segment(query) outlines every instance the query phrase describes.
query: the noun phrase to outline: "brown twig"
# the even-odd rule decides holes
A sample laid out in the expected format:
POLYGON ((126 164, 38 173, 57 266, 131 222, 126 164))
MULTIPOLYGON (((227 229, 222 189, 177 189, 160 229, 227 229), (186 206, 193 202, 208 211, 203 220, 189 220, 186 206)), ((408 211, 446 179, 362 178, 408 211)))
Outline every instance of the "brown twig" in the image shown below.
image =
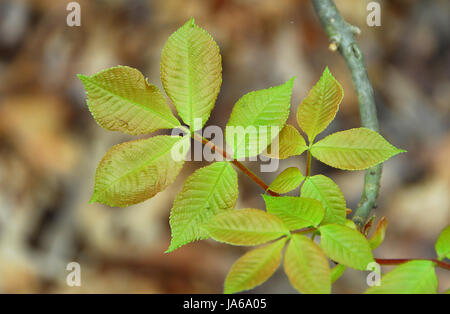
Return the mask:
POLYGON ((410 261, 419 260, 426 260, 434 262, 439 267, 448 270, 450 270, 450 263, 445 262, 434 259, 422 259, 418 258, 410 259, 383 259, 375 258, 375 260, 378 264, 383 265, 399 265, 410 261))

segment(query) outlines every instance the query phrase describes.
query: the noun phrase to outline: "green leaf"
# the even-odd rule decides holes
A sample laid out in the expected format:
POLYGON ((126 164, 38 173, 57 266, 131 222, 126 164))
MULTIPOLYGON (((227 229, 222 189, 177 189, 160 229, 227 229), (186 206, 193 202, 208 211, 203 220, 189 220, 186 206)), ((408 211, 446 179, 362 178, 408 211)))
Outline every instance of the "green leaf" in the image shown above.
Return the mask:
POLYGON ((344 265, 360 270, 366 270, 368 264, 374 261, 370 246, 365 237, 359 232, 348 227, 334 224, 330 224, 319 227, 321 238, 320 246, 329 257, 333 260, 344 265))
POLYGON ((346 266, 341 264, 337 264, 334 268, 331 269, 331 283, 333 283, 339 279, 343 274, 347 268, 346 266))
POLYGON ((289 235, 289 231, 279 218, 264 211, 256 209, 241 209, 239 210, 227 211, 212 218, 203 226, 211 237, 217 241, 235 245, 258 245, 278 238, 285 235, 289 235))
POLYGON ((269 145, 265 154, 267 156, 273 158, 280 159, 284 159, 288 158, 292 156, 301 155, 307 148, 306 143, 304 139, 297 130, 296 128, 291 125, 287 124, 281 131, 278 136, 278 146, 275 142, 277 138, 269 145))
POLYGON ((301 189, 301 196, 315 199, 321 202, 325 210, 325 216, 321 224, 333 223, 346 225, 346 204, 344 196, 338 186, 328 177, 321 175, 315 175, 317 176, 307 177, 301 189))
POLYGON ((147 134, 159 129, 173 128, 180 125, 179 121, 174 117, 163 95, 157 87, 148 83, 142 74, 136 69, 124 66, 118 66, 100 72, 91 76, 77 75, 84 85, 88 97, 87 101, 89 109, 99 125, 108 130, 119 131, 132 135, 147 134))
POLYGON ((449 258, 450 260, 450 226, 447 226, 441 233, 435 245, 435 248, 439 259, 441 260, 445 258, 449 258))
POLYGON ((366 290, 366 294, 437 294, 438 282, 435 271, 433 261, 417 260, 408 262, 397 267, 393 270, 381 277, 381 286, 373 286, 366 290))
POLYGON ((307 135, 308 135, 309 143, 313 143, 316 135, 326 129, 326 128, 334 118, 338 110, 344 94, 341 86, 337 80, 333 76, 327 67, 316 85, 312 88, 307 97, 303 100, 298 109, 297 114, 297 120, 300 126, 307 135))
POLYGON ((324 216, 324 210, 319 201, 313 199, 301 197, 292 197, 288 196, 280 197, 275 197, 267 195, 263 195, 266 206, 268 212, 280 218, 290 230, 296 230, 311 226, 317 226, 322 220, 324 216))
POLYGON ((284 84, 263 90, 250 92, 238 100, 234 107, 226 128, 226 141, 233 151, 233 155, 236 159, 246 157, 251 157, 256 156, 266 149, 267 147, 278 134, 285 124, 289 115, 290 103, 294 78, 292 78, 284 84))
POLYGON ((277 193, 283 194, 291 191, 298 187, 305 178, 297 167, 289 167, 277 176, 274 181, 270 184, 269 189, 270 190, 277 193))
POLYGON ((207 238, 206 232, 202 229, 202 225, 212 217, 217 214, 225 211, 234 208, 238 195, 238 189, 237 174, 229 162, 217 162, 205 167, 201 168, 195 171, 185 182, 181 192, 177 196, 172 206, 170 217, 170 223, 172 234, 172 240, 170 246, 166 252, 170 252, 184 245, 193 241, 207 238))
POLYGON ((161 80, 167 94, 174 104, 180 116, 186 124, 190 126, 191 131, 201 129, 208 119, 213 108, 219 92, 222 81, 222 70, 221 59, 219 48, 214 40, 206 31, 195 24, 193 19, 191 19, 170 36, 165 45, 162 52, 161 63, 161 80), (194 119, 201 119, 201 123, 194 124, 194 119))
POLYGON ((325 255, 319 247, 310 239, 305 236, 298 234, 294 234, 286 250, 284 264, 285 273, 286 273, 292 286, 301 293, 308 294, 329 294, 331 291, 331 280, 329 263, 325 255))
POLYGON ((380 246, 383 242, 385 237, 386 230, 388 225, 388 222, 386 218, 382 217, 378 223, 375 230, 371 236, 368 240, 372 250, 374 250, 380 246))
POLYGON ((226 278, 224 288, 224 293, 229 294, 251 289, 261 284, 271 277, 278 267, 281 261, 282 251, 287 239, 283 238, 275 242, 264 247, 251 250, 245 254, 234 263, 226 278))
POLYGON ((323 163, 336 168, 347 170, 362 170, 377 165, 398 154, 405 151, 394 147, 388 142, 378 133, 372 130, 365 128, 355 128, 348 130, 334 133, 314 144, 311 149, 312 155, 323 163))
POLYGON ((173 182, 183 166, 184 160, 176 160, 172 157, 172 153, 177 144, 182 144, 187 142, 182 137, 162 136, 156 136, 146 139, 138 140, 124 143, 113 146, 105 155, 98 165, 95 177, 95 182, 93 195, 91 201, 105 204, 111 206, 124 207, 141 202, 153 196, 164 189, 173 182))

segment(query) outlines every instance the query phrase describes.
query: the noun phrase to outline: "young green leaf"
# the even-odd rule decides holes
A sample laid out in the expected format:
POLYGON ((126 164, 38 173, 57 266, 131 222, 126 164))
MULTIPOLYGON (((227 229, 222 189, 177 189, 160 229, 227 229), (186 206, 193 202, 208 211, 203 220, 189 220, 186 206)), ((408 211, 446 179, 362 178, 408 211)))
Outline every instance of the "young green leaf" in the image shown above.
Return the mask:
POLYGON ((347 268, 346 266, 341 264, 337 264, 336 266, 331 269, 331 282, 332 284, 340 278, 343 274, 347 268))
POLYGON ((289 115, 290 103, 294 78, 292 78, 284 84, 263 90, 250 92, 239 99, 234 107, 226 128, 226 142, 231 148, 235 158, 252 157, 262 153, 272 141, 284 126, 289 115))
POLYGON ((205 223, 203 227, 213 239, 217 241, 235 245, 258 245, 278 238, 285 235, 289 235, 289 231, 279 218, 264 211, 256 209, 239 209, 225 212, 215 216, 205 223))
POLYGON ((441 233, 435 245, 435 248, 439 259, 449 258, 450 260, 450 226, 447 226, 441 233))
POLYGON ((226 278, 224 286, 224 293, 229 294, 251 289, 265 282, 269 278, 270 278, 279 266, 282 256, 282 251, 286 242, 287 238, 283 238, 264 247, 251 250, 245 254, 234 263, 226 278))
POLYGON ((172 156, 172 151, 176 144, 185 140, 181 137, 163 136, 156 136, 151 138, 123 143, 113 146, 105 155, 98 165, 95 177, 94 191, 90 202, 97 202, 112 206, 124 207, 141 202, 153 196, 164 189, 173 182, 183 166, 184 160, 175 160, 172 156))
POLYGON ((321 238, 320 246, 329 257, 333 260, 344 265, 360 270, 366 270, 368 264, 374 261, 370 246, 365 237, 359 232, 348 227, 335 224, 330 224, 319 227, 321 238))
POLYGON ((339 187, 328 177, 321 175, 315 175, 317 176, 308 177, 303 184, 301 191, 301 196, 315 199, 321 202, 325 210, 325 216, 322 222, 324 224, 333 223, 346 225, 346 201, 339 187))
POLYGON ((273 182, 269 185, 269 190, 273 191, 277 193, 283 194, 291 191, 298 187, 305 178, 297 167, 289 167, 277 176, 273 182))
POLYGON ((278 145, 273 143, 269 145, 265 153, 265 155, 272 158, 281 159, 286 159, 292 156, 301 155, 307 148, 306 143, 304 139, 300 134, 296 128, 291 125, 287 124, 281 131, 278 136, 278 145))
POLYGON ((326 128, 334 118, 338 110, 344 94, 341 86, 337 80, 333 76, 327 67, 324 71, 319 81, 311 90, 306 98, 302 102, 298 108, 297 115, 297 119, 298 123, 305 133, 308 135, 309 143, 313 143, 316 135, 326 129, 326 128))
POLYGON ((397 267, 393 270, 381 277, 381 285, 377 286, 373 286, 366 290, 365 294, 437 294, 438 282, 435 271, 433 261, 418 260, 408 262, 397 267))
POLYGON ((388 220, 384 217, 382 217, 378 223, 375 230, 371 236, 368 240, 372 250, 374 250, 380 246, 384 240, 386 231, 388 224, 388 220))
POLYGON ((291 239, 285 253, 284 268, 287 275, 292 286, 300 292, 306 294, 329 294, 331 291, 331 280, 329 263, 324 253, 312 240, 305 236, 298 234, 294 234, 291 239))
POLYGON ((311 149, 311 152, 314 157, 326 164, 333 167, 346 170, 362 170, 376 165, 400 153, 406 151, 394 147, 375 131, 365 128, 356 128, 348 130, 334 133, 314 144, 311 149))
POLYGON ((174 104, 180 116, 187 125, 189 125, 192 131, 201 129, 208 119, 219 92, 222 81, 222 70, 221 59, 219 48, 214 40, 206 31, 195 24, 193 19, 191 19, 169 37, 162 51, 161 64, 161 80, 167 94, 174 104), (194 119, 201 119, 201 122, 194 126, 194 119))
POLYGON ((184 245, 193 241, 207 238, 207 235, 201 226, 212 217, 221 212, 234 208, 238 195, 238 189, 237 174, 229 162, 217 162, 205 167, 201 168, 195 171, 185 182, 182 190, 177 196, 173 204, 170 216, 170 223, 172 234, 172 240, 167 252, 170 252, 184 245))
POLYGON ((295 230, 311 226, 317 226, 322 220, 324 216, 324 210, 320 202, 314 199, 301 197, 291 197, 287 196, 281 197, 275 197, 267 195, 263 195, 266 206, 268 212, 280 218, 289 229, 290 230, 295 230))
POLYGON ((173 128, 180 125, 179 121, 174 117, 163 95, 157 87, 148 83, 142 74, 136 69, 124 66, 118 66, 100 72, 91 76, 77 75, 84 85, 88 97, 87 101, 89 109, 99 125, 108 130, 117 131, 121 131, 128 134, 134 135, 150 133, 156 130, 161 129, 173 128))

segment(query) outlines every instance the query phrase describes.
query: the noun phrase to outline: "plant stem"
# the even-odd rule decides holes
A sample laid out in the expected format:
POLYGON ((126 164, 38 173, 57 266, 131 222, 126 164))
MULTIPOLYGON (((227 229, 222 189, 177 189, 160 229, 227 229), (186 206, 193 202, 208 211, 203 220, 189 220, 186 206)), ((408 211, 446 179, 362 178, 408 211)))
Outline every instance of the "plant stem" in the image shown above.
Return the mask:
POLYGON ((311 153, 309 148, 307 151, 307 164, 306 173, 306 177, 309 177, 311 174, 311 153))
POLYGON ((420 258, 414 259, 383 259, 375 258, 375 262, 376 262, 381 265, 397 265, 416 260, 426 260, 434 262, 439 267, 448 270, 450 270, 450 263, 445 262, 434 259, 418 259, 420 258))
MULTIPOLYGON (((335 51, 337 48, 345 60, 351 73, 358 99, 362 126, 378 132, 379 128, 374 97, 373 89, 369 80, 364 61, 363 55, 355 39, 355 34, 359 34, 360 30, 356 27, 349 24, 343 19, 332 0, 311 0, 317 14, 325 31, 330 39, 330 50, 335 51)), ((367 170, 365 176, 364 187, 362 196, 354 215, 353 220, 359 228, 363 227, 369 215, 372 208, 376 207, 375 203, 379 190, 379 184, 381 176, 382 166, 378 165, 367 170)))

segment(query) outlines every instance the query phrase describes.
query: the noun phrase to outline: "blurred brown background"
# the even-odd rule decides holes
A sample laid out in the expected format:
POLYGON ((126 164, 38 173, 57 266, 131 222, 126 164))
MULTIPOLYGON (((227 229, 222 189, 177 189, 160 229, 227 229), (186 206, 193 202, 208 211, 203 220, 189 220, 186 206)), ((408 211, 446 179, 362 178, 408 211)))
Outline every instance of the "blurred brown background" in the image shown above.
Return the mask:
MULTIPOLYGON (((279 84, 296 75, 290 123, 296 124, 294 116, 298 105, 327 65, 344 86, 345 96, 336 120, 325 133, 360 126, 357 103, 349 72, 339 54, 327 50, 328 42, 309 1, 291 0, 141 0, 81 1, 81 27, 67 27, 67 1, 35 0, 0 0, 0 292, 76 293, 81 292, 217 293, 222 291, 223 280, 231 265, 246 249, 206 241, 188 245, 171 254, 163 254, 168 245, 170 235, 168 217, 172 201, 187 175, 203 164, 189 161, 175 183, 152 199, 128 208, 111 208, 97 204, 88 205, 96 165, 110 146, 132 138, 117 132, 106 131, 97 125, 87 109, 83 87, 76 77, 77 73, 89 74, 119 64, 137 67, 155 84, 160 86, 159 65, 161 50, 168 36, 192 16, 200 26, 209 31, 220 46, 223 59, 223 86, 209 123, 224 126, 236 100, 246 92, 279 84), (72 260, 81 264, 82 287, 67 287, 65 266, 72 260)), ((366 0, 341 0, 336 2, 345 19, 361 28, 359 39, 375 91, 382 134, 395 145, 409 151, 385 163, 377 215, 387 215, 390 223, 386 241, 376 252, 376 257, 435 257, 433 246, 438 234, 450 221, 450 132, 449 128, 450 70, 450 1, 380 0, 382 11, 382 27, 367 27, 366 0)), ((348 206, 354 210, 362 190, 363 172, 347 172, 330 169, 314 161, 313 172, 324 172, 337 182, 348 199, 348 206)), ((240 195, 237 207, 263 207, 262 190, 246 177, 240 175, 240 195)), ((334 286, 334 292, 361 292, 367 288, 363 273, 348 271, 334 286)), ((270 293, 294 293, 281 268, 273 278, 254 291, 270 293)), ((304 171, 304 161, 303 157, 282 161, 280 171, 289 166, 298 166, 304 171)), ((441 291, 450 286, 450 275, 438 270, 441 291)), ((267 183, 274 179, 275 173, 262 174, 267 183)), ((258 165, 249 162, 249 167, 258 171, 258 165)))

